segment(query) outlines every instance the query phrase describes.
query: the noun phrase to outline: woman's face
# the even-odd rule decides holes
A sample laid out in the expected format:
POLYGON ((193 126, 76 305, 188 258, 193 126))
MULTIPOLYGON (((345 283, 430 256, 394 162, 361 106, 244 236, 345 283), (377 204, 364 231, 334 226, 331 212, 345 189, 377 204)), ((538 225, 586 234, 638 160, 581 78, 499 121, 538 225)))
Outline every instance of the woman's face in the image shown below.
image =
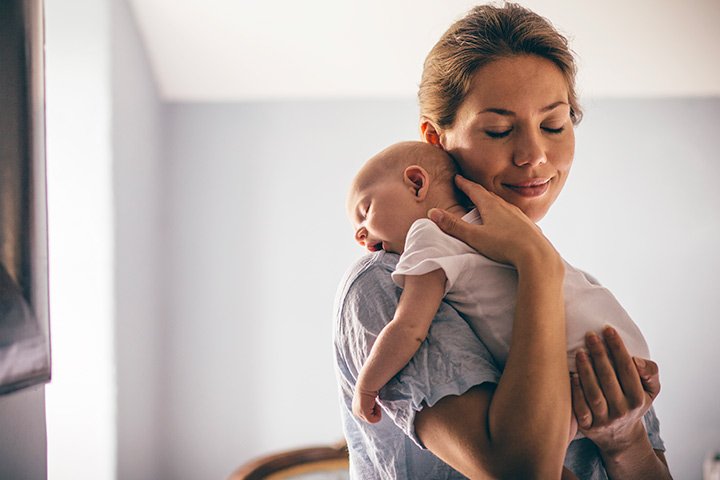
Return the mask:
POLYGON ((522 55, 497 60, 483 67, 474 74, 471 87, 464 101, 460 106, 452 126, 439 132, 439 140, 443 148, 456 159, 465 176, 518 207, 532 220, 537 222, 544 216, 563 188, 573 160, 574 152, 574 132, 569 109, 567 85, 560 70, 549 60, 535 56, 522 55))

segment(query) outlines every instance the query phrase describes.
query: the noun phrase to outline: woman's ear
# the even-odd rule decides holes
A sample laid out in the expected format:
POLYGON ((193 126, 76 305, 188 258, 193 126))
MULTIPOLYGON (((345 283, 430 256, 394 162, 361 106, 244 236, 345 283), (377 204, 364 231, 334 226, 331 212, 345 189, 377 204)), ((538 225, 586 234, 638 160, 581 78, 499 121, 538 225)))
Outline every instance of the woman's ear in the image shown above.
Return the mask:
POLYGON ((438 147, 442 148, 442 140, 440 131, 430 120, 422 116, 420 128, 421 132, 421 137, 423 141, 432 145, 438 147))
POLYGON ((428 192, 430 180, 429 174, 423 167, 416 165, 411 165, 406 168, 403 174, 404 183, 410 188, 418 201, 423 201, 426 197, 428 192))

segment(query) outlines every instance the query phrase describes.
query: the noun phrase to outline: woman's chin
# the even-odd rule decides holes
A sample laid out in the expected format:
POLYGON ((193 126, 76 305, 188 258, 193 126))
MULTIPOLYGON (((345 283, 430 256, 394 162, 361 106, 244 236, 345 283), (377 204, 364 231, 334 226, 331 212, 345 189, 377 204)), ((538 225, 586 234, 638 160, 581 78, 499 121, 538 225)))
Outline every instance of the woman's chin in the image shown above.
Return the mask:
POLYGON ((516 195, 512 195, 510 196, 502 196, 503 199, 519 208, 529 219, 535 223, 539 222, 548 212, 553 202, 548 202, 547 199, 521 197, 516 195))
POLYGON ((529 219, 535 223, 537 223, 544 218, 547 213, 549 209, 549 206, 544 208, 537 208, 537 206, 532 206, 526 209, 522 209, 525 214, 529 219))

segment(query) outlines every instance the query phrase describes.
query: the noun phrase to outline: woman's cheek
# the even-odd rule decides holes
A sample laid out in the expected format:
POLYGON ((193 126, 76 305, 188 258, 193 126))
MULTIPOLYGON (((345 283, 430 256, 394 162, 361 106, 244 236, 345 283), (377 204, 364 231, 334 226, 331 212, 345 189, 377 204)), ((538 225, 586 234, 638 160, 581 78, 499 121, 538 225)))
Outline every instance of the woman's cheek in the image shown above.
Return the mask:
POLYGON ((570 128, 568 132, 568 137, 564 143, 564 147, 565 169, 569 170, 573 162, 575 149, 575 141, 574 128, 570 128))

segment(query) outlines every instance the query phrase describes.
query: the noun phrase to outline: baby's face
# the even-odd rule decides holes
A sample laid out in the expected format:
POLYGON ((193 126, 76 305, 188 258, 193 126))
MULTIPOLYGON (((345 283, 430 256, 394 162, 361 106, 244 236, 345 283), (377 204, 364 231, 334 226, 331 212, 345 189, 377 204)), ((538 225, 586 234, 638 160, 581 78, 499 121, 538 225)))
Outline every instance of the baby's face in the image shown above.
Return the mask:
POLYGON ((355 238, 358 243, 372 252, 380 250, 401 254, 404 250, 406 236, 411 226, 414 221, 425 216, 424 207, 414 199, 413 189, 398 178, 377 181, 361 189, 353 189, 348 200, 348 214, 355 231, 355 238))

